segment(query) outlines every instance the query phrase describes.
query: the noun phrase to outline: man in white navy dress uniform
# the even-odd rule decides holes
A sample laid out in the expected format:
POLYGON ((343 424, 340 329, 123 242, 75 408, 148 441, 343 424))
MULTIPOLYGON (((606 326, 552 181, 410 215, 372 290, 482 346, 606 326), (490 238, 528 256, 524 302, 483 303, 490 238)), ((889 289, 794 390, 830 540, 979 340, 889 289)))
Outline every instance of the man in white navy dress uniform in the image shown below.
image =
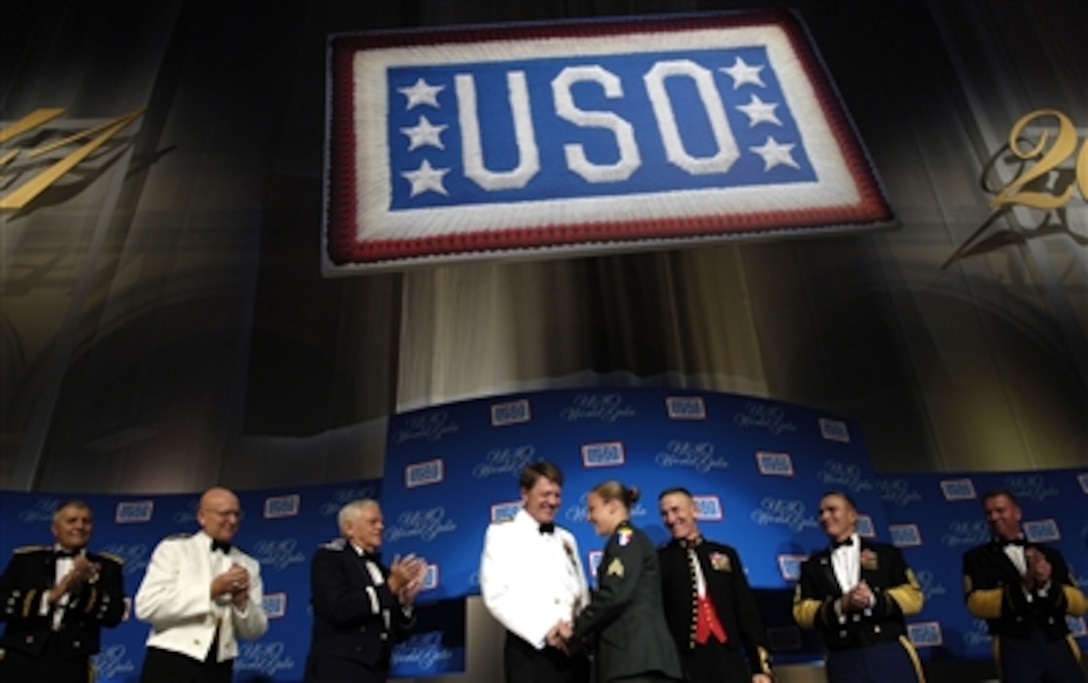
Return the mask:
POLYGON ((51 528, 54 538, 54 545, 30 546, 16 549, 0 580, 0 621, 7 623, 0 643, 0 680, 4 683, 84 683, 95 679, 90 657, 100 651, 100 627, 114 627, 121 621, 124 611, 123 573, 121 560, 111 555, 87 551, 93 526, 93 514, 87 503, 73 500, 60 505, 54 513, 51 528))
POLYGON ((231 683, 234 661, 239 652, 237 637, 255 641, 267 631, 268 621, 262 604, 263 592, 259 563, 231 543, 239 528, 242 514, 237 497, 227 489, 216 487, 204 492, 196 516, 202 530, 194 534, 169 537, 160 542, 153 552, 146 574, 135 597, 135 617, 151 624, 140 683, 231 683))
POLYGON ((560 505, 563 476, 558 467, 548 462, 538 462, 523 467, 519 482, 523 505, 513 518, 492 523, 486 533, 480 569, 480 588, 487 609, 507 630, 504 646, 504 670, 506 683, 586 683, 589 679, 589 661, 583 653, 569 654, 560 644, 558 633, 560 622, 570 622, 589 601, 589 593, 576 541, 571 533, 555 524, 555 517, 560 505))
POLYGON ((379 504, 375 500, 363 499, 348 503, 339 510, 338 523, 343 538, 318 548, 311 562, 310 582, 313 619, 311 644, 306 665, 306 683, 385 683, 389 672, 393 645, 403 639, 414 624, 413 603, 422 586, 427 569, 426 561, 413 555, 395 559, 388 567, 382 564, 379 552, 382 543, 384 520, 379 504))

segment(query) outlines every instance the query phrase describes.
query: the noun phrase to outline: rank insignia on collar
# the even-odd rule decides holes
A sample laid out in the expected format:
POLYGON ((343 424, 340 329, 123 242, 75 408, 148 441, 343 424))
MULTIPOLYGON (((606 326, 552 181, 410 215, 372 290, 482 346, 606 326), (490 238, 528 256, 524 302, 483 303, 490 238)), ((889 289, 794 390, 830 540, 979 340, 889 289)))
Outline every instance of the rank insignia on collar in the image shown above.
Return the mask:
POLYGON ((622 578, 625 570, 621 560, 618 558, 614 558, 608 566, 607 571, 607 575, 612 576, 617 576, 622 578))

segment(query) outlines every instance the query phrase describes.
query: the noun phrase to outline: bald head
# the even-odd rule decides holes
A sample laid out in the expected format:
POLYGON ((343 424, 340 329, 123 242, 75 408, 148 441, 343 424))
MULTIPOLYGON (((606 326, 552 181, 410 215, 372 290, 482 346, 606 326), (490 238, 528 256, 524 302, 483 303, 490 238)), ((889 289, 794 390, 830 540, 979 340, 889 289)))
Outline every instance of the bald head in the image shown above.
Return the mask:
POLYGON ((241 518, 241 510, 237 496, 230 490, 220 487, 214 487, 209 489, 202 495, 197 513, 197 520, 204 532, 213 539, 226 542, 231 541, 239 529, 241 518))

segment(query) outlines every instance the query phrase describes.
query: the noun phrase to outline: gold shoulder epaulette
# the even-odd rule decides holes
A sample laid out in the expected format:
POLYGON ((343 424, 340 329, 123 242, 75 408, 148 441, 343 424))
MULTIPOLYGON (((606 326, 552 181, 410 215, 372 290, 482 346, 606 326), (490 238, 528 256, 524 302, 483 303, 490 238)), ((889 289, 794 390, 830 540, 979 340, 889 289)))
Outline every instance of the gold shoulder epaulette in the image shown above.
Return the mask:
POLYGON ((111 553, 105 552, 100 552, 95 554, 98 556, 116 563, 116 564, 123 565, 125 560, 119 556, 111 553))
POLYGON ((177 533, 171 534, 163 538, 163 540, 179 540, 186 539, 192 536, 192 534, 188 532, 179 532, 177 533))
POLYGON ((47 545, 29 545, 16 548, 12 551, 15 554, 22 554, 26 553, 51 550, 51 547, 47 545))

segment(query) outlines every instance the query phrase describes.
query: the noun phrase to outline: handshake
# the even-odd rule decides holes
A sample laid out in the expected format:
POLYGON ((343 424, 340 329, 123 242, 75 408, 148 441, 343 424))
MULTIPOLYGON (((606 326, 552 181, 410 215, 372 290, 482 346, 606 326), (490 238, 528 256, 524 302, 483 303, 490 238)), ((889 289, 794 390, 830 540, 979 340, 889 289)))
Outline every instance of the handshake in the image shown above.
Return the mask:
POLYGON ((573 626, 571 621, 561 620, 547 632, 545 639, 546 644, 562 651, 568 655, 572 650, 570 642, 573 634, 573 626))

